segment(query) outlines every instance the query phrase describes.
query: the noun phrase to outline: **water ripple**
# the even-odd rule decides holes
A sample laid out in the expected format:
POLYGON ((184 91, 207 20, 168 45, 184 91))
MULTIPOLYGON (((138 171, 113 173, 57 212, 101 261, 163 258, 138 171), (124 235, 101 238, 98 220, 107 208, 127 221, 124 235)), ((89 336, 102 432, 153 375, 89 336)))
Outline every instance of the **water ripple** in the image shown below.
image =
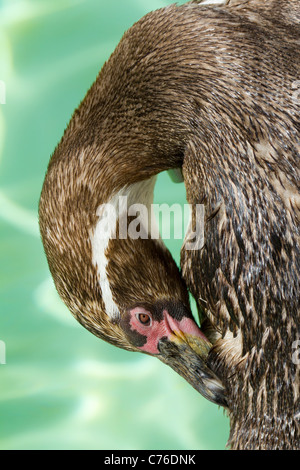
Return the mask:
POLYGON ((35 237, 39 237, 38 221, 37 214, 33 211, 24 208, 7 197, 4 192, 0 188, 0 218, 11 224, 15 227, 35 237))

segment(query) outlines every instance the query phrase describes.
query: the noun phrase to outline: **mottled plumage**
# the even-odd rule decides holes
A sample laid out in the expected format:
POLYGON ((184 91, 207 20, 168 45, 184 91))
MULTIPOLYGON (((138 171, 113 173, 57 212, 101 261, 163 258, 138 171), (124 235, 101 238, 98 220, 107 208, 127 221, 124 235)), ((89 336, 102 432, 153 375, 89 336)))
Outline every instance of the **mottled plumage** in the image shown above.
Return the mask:
MULTIPOLYGON (((300 255, 299 214, 300 210, 299 127, 300 33, 300 8, 298 0, 249 1, 235 0, 220 6, 205 6, 195 2, 180 6, 173 5, 149 14, 137 23, 126 33, 74 115, 50 161, 40 201, 40 227, 50 269, 59 293, 75 317, 94 334, 118 346, 138 351, 142 343, 139 334, 128 336, 133 316, 125 317, 139 304, 150 310, 153 322, 163 321, 166 309, 174 320, 190 319, 187 286, 197 301, 204 331, 214 344, 208 355, 199 356, 205 382, 201 390, 209 398, 228 407, 231 424, 230 444, 233 449, 279 449, 299 448, 300 377, 299 366, 292 361, 293 343, 299 339, 300 255), (189 204, 205 204, 205 245, 201 251, 188 251, 182 246, 181 259, 183 280, 170 254, 159 240, 109 240, 106 250, 105 285, 109 286, 112 306, 117 306, 119 314, 114 320, 105 311, 103 274, 93 262, 93 235, 99 219, 98 207, 122 190, 139 187, 134 193, 136 200, 141 197, 143 185, 162 170, 182 168, 189 204)), ((161 343, 161 358, 197 387, 195 373, 196 350, 186 343, 181 347, 179 360, 177 343, 161 343), (170 364, 170 358, 177 356, 178 360, 170 364)))

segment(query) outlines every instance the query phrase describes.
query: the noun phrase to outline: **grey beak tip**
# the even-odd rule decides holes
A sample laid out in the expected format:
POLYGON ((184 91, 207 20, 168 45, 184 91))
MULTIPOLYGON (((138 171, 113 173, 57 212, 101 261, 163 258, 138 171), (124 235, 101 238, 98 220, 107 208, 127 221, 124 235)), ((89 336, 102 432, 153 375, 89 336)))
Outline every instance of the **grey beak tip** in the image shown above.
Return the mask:
POLYGON ((205 359, 196 354, 187 344, 182 344, 178 345, 164 338, 159 344, 160 355, 159 357, 161 361, 168 365, 188 382, 203 396, 210 401, 220 406, 227 407, 226 391, 220 380, 212 370, 208 366, 205 361, 205 359))

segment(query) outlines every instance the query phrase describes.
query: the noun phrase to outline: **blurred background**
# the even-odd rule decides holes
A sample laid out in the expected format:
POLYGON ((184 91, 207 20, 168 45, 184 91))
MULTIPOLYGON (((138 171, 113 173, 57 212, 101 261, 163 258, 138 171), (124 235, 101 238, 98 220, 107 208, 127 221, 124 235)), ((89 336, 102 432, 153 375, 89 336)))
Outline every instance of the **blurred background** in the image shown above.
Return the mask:
MULTIPOLYGON (((230 427, 223 411, 203 398, 174 372, 154 358, 120 350, 101 341, 82 328, 71 316, 57 295, 50 276, 39 235, 37 217, 38 201, 48 161, 72 114, 119 41, 124 31, 147 12, 174 2, 164 0, 0 0, 0 260, 0 449, 225 449, 230 427)), ((161 174, 158 180, 154 202, 185 203, 184 185, 172 183, 167 174, 161 174)), ((181 240, 166 241, 178 263, 181 240)))

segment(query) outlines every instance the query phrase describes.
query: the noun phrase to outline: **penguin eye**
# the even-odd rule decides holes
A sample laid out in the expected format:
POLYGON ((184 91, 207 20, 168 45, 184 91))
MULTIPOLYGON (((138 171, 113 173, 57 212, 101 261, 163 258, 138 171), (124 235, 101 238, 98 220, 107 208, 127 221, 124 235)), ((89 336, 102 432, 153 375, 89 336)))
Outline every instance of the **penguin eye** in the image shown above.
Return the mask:
POLYGON ((145 326, 150 326, 151 322, 151 316, 145 313, 138 313, 137 312, 136 317, 141 324, 145 326))

